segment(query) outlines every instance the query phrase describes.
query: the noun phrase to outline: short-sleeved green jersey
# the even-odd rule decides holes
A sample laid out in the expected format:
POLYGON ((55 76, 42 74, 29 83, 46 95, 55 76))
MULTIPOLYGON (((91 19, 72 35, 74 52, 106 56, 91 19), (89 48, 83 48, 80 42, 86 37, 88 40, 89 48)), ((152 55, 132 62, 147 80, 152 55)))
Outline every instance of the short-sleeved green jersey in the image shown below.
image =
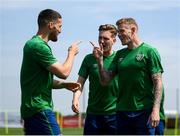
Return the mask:
POLYGON ((20 80, 21 86, 21 116, 24 118, 29 117, 38 112, 44 109, 52 109, 53 105, 52 100, 52 92, 53 78, 53 74, 48 71, 47 68, 49 66, 57 61, 52 54, 51 48, 50 48, 46 42, 42 40, 39 36, 34 36, 31 40, 27 41, 24 47, 23 52, 23 60, 21 70, 20 80))
POLYGON ((150 108, 152 108, 154 100, 154 96, 153 83, 151 77, 152 73, 162 73, 163 69, 160 60, 160 56, 156 49, 152 47, 145 43, 142 43, 140 46, 134 49, 130 49, 126 48, 123 49, 118 51, 116 56, 114 60, 117 64, 116 66, 119 77, 119 94, 117 106, 117 110, 120 111, 133 111, 142 110, 150 108))
MULTIPOLYGON (((100 77, 99 72, 98 65, 96 60, 92 54, 90 54, 86 56, 83 61, 79 71, 79 76, 80 76, 86 79, 89 78, 89 95, 88 102, 87 113, 89 113, 97 115, 106 115, 115 114, 116 112, 116 108, 118 89, 118 83, 117 76, 106 86, 102 86, 100 83, 100 77)), ((104 57, 104 65, 105 69, 110 70, 112 66, 111 65, 116 53, 114 51, 113 54, 107 57, 104 57)))

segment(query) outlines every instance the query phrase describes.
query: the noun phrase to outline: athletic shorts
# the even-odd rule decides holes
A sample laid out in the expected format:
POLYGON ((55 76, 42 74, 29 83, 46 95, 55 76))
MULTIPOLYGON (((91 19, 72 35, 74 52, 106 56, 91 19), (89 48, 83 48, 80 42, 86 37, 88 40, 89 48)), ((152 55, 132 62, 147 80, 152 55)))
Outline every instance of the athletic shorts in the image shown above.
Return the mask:
POLYGON ((42 110, 42 111, 37 113, 30 117, 26 118, 24 118, 24 129, 25 135, 60 135, 61 133, 60 128, 56 120, 54 112, 51 110, 42 110))
POLYGON ((112 115, 97 115, 87 114, 85 121, 84 131, 84 135, 116 135, 117 133, 117 125, 116 114, 112 115))
POLYGON ((117 122, 118 126, 117 127, 118 131, 118 135, 154 135, 155 133, 155 128, 152 127, 149 121, 149 117, 151 113, 152 110, 150 109, 146 110, 134 111, 133 112, 119 111, 117 114, 117 122))
POLYGON ((159 124, 158 125, 155 129, 155 135, 164 135, 165 121, 166 120, 160 120, 159 124))

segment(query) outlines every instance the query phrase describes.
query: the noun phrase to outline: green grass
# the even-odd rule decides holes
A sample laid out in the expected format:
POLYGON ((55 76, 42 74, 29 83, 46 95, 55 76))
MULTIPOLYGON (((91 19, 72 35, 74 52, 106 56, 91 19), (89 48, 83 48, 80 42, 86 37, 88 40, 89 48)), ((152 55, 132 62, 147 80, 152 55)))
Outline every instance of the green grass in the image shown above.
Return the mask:
MULTIPOLYGON (((8 134, 6 132, 5 128, 0 128, 0 135, 19 135, 23 135, 24 133, 22 128, 9 128, 8 130, 8 134)), ((81 128, 64 128, 62 129, 61 130, 63 135, 82 135, 83 133, 83 129, 81 128)))
MULTIPOLYGON (((0 135, 21 135, 25 134, 23 133, 23 129, 21 128, 9 128, 8 133, 9 134, 6 134, 5 128, 0 128, 0 135)), ((83 133, 83 129, 75 128, 63 128, 62 130, 62 134, 65 135, 82 135, 83 133)), ((165 135, 174 135, 174 129, 166 129, 165 131, 165 135)), ((180 135, 180 130, 179 128, 177 136, 178 135, 180 135)))

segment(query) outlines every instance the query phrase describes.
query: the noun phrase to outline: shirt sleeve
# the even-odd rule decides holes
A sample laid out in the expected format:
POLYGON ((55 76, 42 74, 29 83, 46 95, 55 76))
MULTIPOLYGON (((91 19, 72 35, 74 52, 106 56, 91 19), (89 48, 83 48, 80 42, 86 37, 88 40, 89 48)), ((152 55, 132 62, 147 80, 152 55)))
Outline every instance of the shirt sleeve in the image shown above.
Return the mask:
POLYGON ((157 50, 156 49, 152 49, 151 51, 150 49, 149 58, 149 66, 148 66, 150 71, 152 74, 157 73, 163 73, 164 72, 163 69, 161 62, 161 59, 159 54, 157 50))
POLYGON ((81 76, 86 79, 87 79, 89 73, 89 69, 87 60, 87 56, 86 56, 83 61, 79 70, 79 73, 78 71, 79 76, 81 76))
POLYGON ((50 47, 44 44, 42 45, 41 45, 33 49, 34 50, 33 53, 34 51, 33 55, 34 55, 33 57, 35 61, 41 65, 46 68, 51 65, 55 63, 56 61, 57 63, 57 60, 53 55, 50 47))

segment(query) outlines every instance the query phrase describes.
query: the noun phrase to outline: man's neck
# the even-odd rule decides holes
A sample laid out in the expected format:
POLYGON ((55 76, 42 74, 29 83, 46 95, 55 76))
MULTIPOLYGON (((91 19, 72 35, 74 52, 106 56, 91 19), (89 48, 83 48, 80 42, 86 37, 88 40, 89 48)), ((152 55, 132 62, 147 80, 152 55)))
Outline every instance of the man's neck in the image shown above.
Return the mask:
POLYGON ((139 47, 142 43, 142 41, 138 38, 134 40, 129 44, 128 43, 128 48, 131 49, 133 49, 139 47))
POLYGON ((112 50, 108 52, 103 52, 103 56, 107 57, 113 54, 113 50, 112 50))
POLYGON ((36 35, 40 37, 42 39, 47 43, 49 41, 48 36, 49 35, 42 30, 39 30, 36 35))

